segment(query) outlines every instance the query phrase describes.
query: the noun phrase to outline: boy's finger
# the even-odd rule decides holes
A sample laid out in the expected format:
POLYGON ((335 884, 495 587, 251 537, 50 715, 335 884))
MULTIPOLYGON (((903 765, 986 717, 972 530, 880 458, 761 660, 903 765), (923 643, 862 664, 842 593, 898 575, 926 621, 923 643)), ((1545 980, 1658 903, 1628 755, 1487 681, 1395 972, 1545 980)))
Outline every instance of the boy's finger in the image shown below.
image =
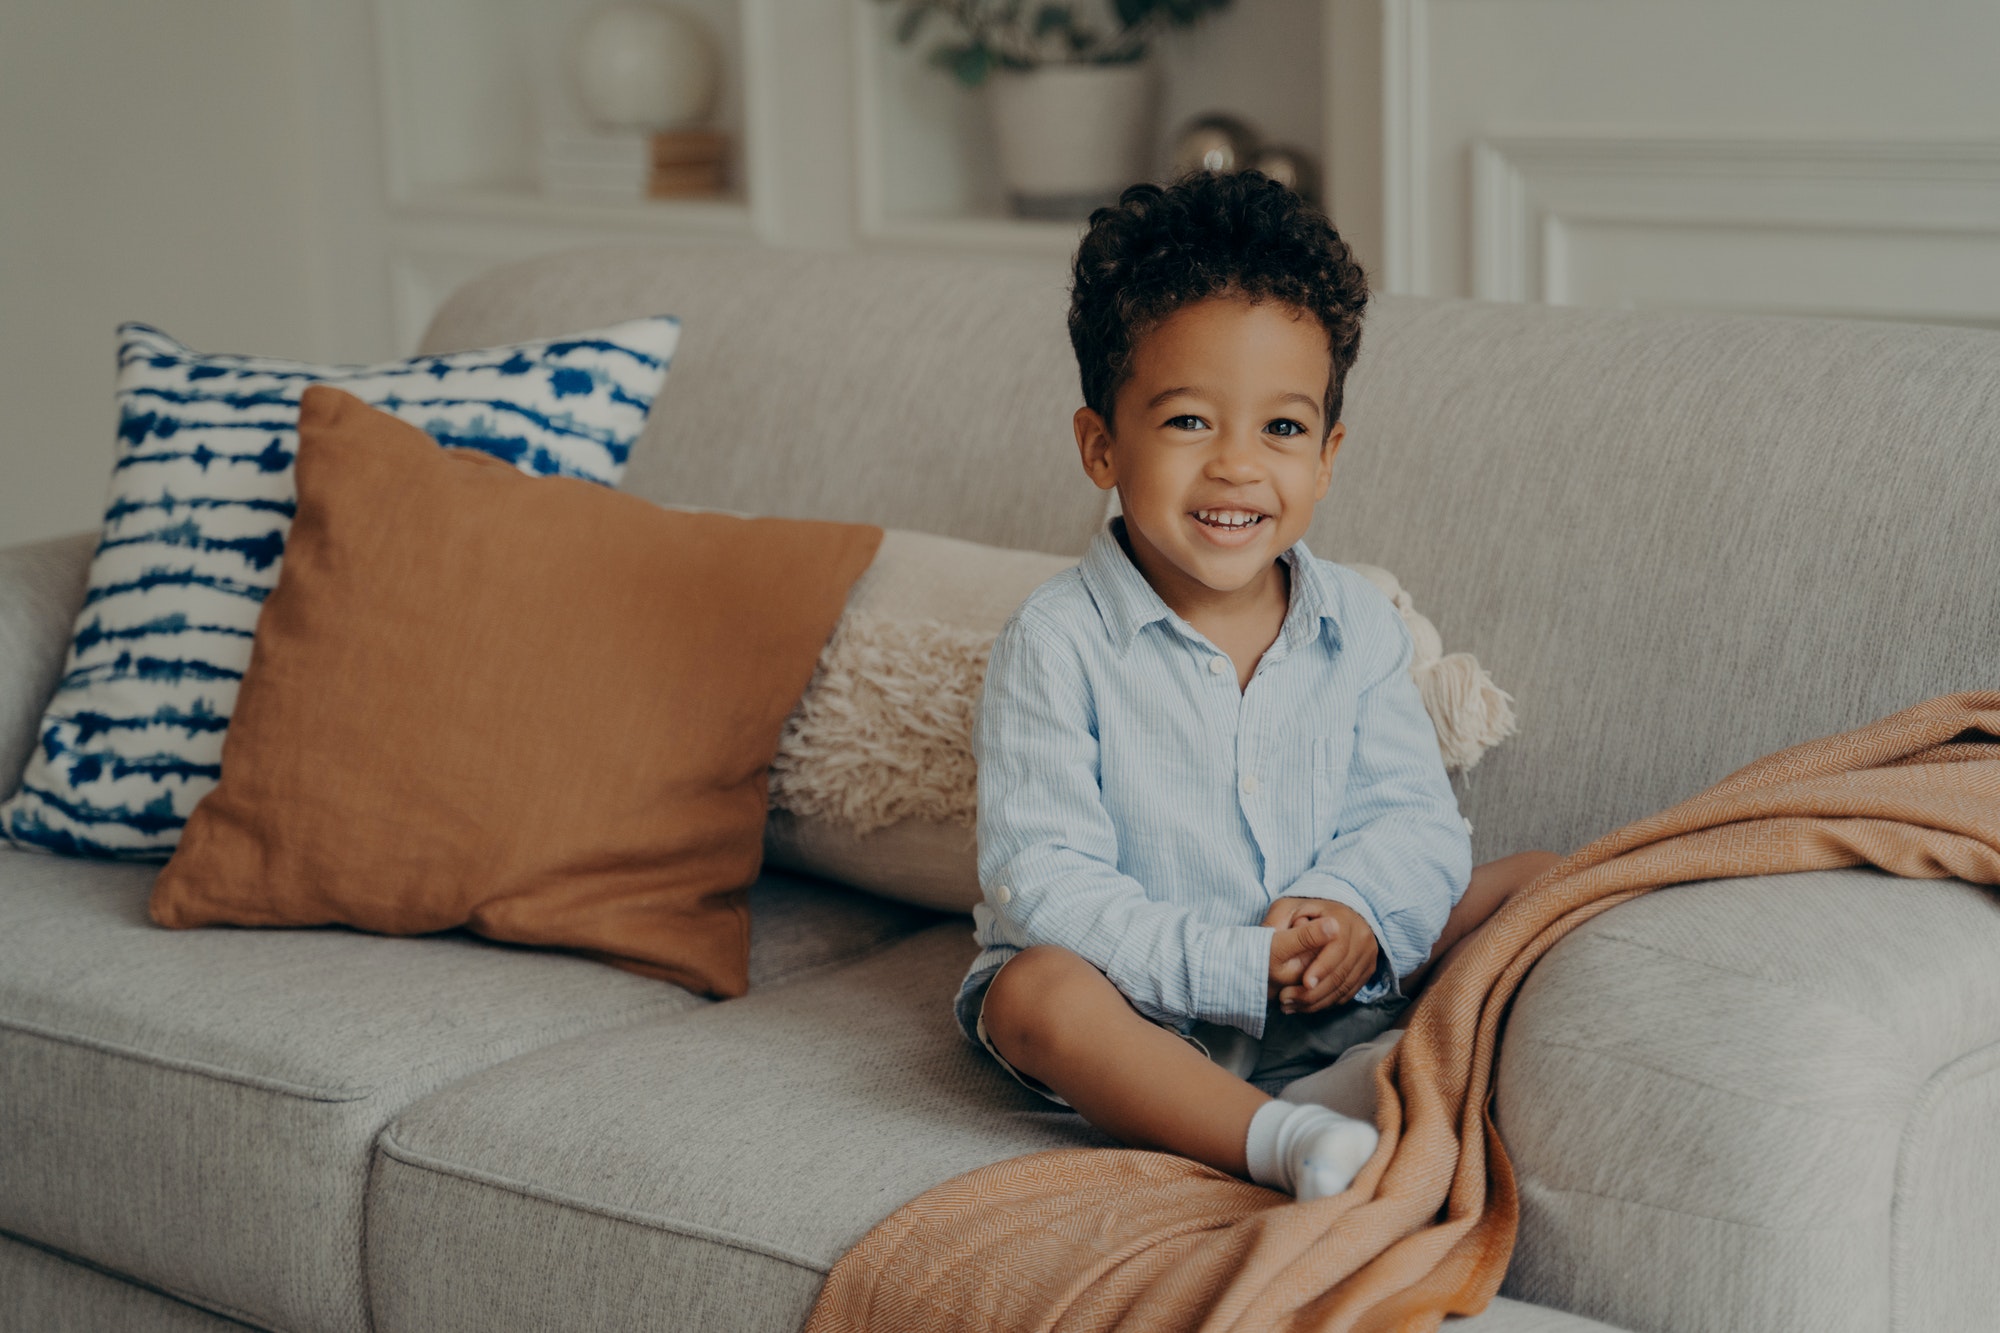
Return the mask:
POLYGON ((1342 975, 1337 982, 1323 986, 1320 992, 1310 1004, 1301 1006, 1300 1012, 1315 1013, 1337 1005, 1348 1003, 1366 981, 1368 972, 1364 969, 1342 975))
POLYGON ((1336 938, 1327 944, 1312 958, 1310 963, 1304 970, 1302 981, 1303 988, 1309 992, 1318 992, 1323 986, 1332 982, 1342 971, 1341 964, 1344 954, 1344 943, 1336 938))
POLYGON ((1366 982, 1373 969, 1373 950, 1359 949, 1351 956, 1342 954, 1321 968, 1317 960, 1309 972, 1321 977, 1322 984, 1312 989, 1304 1007, 1304 1012, 1317 1012, 1332 1005, 1348 1002, 1366 982))
POLYGON ((1295 1010, 1312 1012, 1321 1007, 1334 988, 1341 969, 1343 944, 1337 940, 1326 946, 1312 959, 1294 992, 1291 1003, 1295 1010))
POLYGON ((1309 955, 1318 950, 1319 944, 1315 937, 1315 922, 1306 921, 1297 926, 1278 930, 1272 940, 1272 958, 1280 960, 1289 960, 1301 954, 1309 955))
POLYGON ((1374 965, 1373 951, 1361 951, 1352 961, 1343 976, 1336 993, 1342 1002, 1351 998, 1366 983, 1374 965))
POLYGON ((1301 953, 1316 952, 1340 940, 1342 933, 1338 921, 1329 918, 1315 916, 1302 919, 1294 929, 1297 939, 1295 951, 1301 953))

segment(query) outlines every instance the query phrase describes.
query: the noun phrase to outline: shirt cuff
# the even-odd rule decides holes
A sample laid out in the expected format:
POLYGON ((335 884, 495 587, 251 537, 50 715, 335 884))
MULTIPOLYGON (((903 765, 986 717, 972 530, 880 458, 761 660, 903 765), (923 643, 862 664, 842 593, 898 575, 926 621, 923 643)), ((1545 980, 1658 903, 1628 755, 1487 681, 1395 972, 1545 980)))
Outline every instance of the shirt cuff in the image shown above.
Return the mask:
POLYGON ((1236 1027, 1261 1039, 1268 1003, 1271 943, 1275 930, 1264 927, 1214 927, 1202 955, 1195 1018, 1236 1027))
POLYGON ((1284 891, 1285 897, 1316 898, 1339 903, 1350 908, 1360 916, 1375 939, 1377 954, 1377 968, 1351 999, 1356 1003, 1372 1003, 1388 997, 1401 997, 1399 978, 1385 941, 1383 928, 1372 907, 1345 881, 1317 871, 1308 871, 1284 891))

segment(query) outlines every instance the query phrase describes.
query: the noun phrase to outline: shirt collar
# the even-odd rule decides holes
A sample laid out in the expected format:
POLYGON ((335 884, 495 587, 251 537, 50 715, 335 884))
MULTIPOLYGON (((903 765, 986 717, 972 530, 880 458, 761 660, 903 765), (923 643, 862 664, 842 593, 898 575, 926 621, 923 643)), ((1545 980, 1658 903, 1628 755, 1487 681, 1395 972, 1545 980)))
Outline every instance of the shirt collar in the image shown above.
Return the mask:
MULTIPOLYGON (((1082 578, 1118 651, 1124 652, 1141 630, 1156 620, 1184 624, 1152 587, 1125 550, 1121 540, 1124 518, 1114 516, 1094 539, 1079 566, 1082 578)), ((1291 600, 1277 642, 1294 651, 1324 629, 1337 649, 1341 642, 1336 595, 1325 572, 1301 539, 1281 555, 1291 574, 1291 600)))

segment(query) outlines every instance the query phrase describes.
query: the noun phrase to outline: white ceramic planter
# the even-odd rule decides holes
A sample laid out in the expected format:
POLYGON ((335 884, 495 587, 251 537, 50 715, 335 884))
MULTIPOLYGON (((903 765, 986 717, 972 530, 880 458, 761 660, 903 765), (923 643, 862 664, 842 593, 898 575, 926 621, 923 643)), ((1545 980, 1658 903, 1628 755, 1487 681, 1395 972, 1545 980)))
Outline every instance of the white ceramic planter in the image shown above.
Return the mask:
POLYGON ((1027 71, 998 70, 987 79, 986 96, 996 135, 1002 179, 1019 213, 1025 216, 1077 218, 1100 204, 1111 202, 1125 186, 1148 178, 1155 127, 1155 76, 1150 62, 1119 65, 1050 65, 1027 71))

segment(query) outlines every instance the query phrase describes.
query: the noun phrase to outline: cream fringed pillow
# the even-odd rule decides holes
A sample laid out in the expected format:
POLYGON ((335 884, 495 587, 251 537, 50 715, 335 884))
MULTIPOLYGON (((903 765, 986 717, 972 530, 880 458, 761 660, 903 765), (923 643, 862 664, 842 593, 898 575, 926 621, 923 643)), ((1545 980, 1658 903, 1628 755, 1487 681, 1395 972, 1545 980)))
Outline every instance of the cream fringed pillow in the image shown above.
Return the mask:
MULTIPOLYGON (((975 832, 976 798, 971 736, 991 644, 1014 609, 1041 583, 1075 563, 1072 558, 989 547, 926 534, 892 530, 850 595, 837 631, 821 655, 812 683, 786 723, 770 776, 765 855, 773 865, 820 875, 920 906, 965 913, 979 900, 975 832)), ((1466 770, 1515 728, 1511 701, 1468 653, 1443 654, 1439 634, 1387 570, 1353 565, 1394 603, 1416 642, 1411 670, 1436 728, 1447 770, 1466 770)))
POLYGON ((991 547, 922 533, 889 530, 873 563, 852 589, 842 618, 798 707, 786 723, 771 770, 764 854, 773 865, 824 876, 920 906, 966 913, 980 897, 976 870, 974 765, 970 744, 990 645, 1016 607, 1039 585, 1076 562, 1073 558, 991 547))
POLYGON ((1448 771, 1470 771, 1485 752, 1515 732, 1516 723, 1511 696, 1497 686, 1471 653, 1444 654, 1440 635, 1428 619, 1416 611, 1411 598, 1391 572, 1371 565, 1349 565, 1390 598, 1412 636, 1414 644, 1411 672, 1438 735, 1444 765, 1448 771))

